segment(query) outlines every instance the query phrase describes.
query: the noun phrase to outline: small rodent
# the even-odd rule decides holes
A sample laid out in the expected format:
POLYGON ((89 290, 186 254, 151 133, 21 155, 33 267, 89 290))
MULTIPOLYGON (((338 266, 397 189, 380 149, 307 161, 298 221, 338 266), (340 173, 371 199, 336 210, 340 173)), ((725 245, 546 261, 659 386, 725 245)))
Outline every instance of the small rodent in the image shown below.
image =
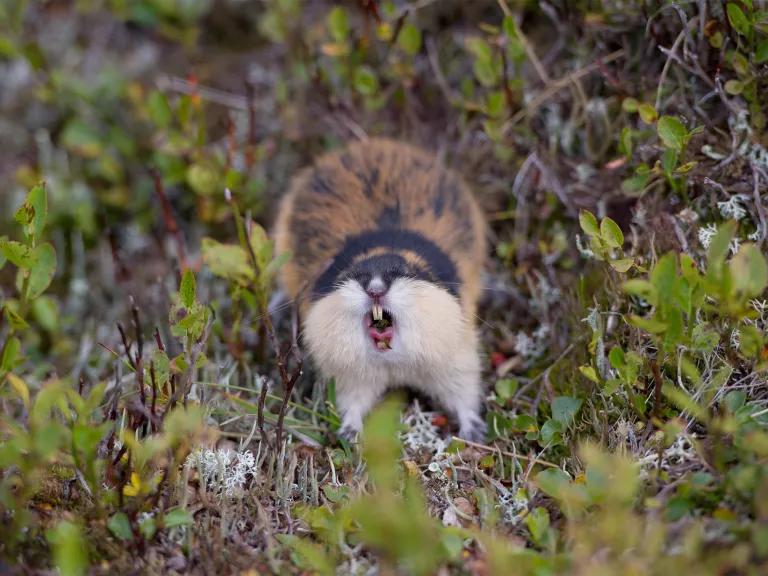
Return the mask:
POLYGON ((335 379, 337 404, 342 417, 341 434, 350 438, 361 430, 364 417, 389 387, 410 386, 435 399, 458 421, 461 438, 482 440, 486 428, 480 414, 483 392, 477 334, 474 321, 486 251, 486 225, 480 208, 463 179, 430 153, 409 144, 385 139, 369 139, 321 156, 313 166, 297 174, 280 206, 275 232, 278 252, 290 251, 294 256, 282 269, 282 281, 290 299, 300 298, 303 342, 323 376, 335 379))

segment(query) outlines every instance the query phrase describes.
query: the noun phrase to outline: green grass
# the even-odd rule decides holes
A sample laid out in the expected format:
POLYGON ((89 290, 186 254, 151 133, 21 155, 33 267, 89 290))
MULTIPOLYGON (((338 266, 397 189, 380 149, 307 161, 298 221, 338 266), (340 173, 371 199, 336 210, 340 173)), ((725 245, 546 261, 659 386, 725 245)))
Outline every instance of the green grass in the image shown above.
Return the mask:
POLYGON ((768 13, 747 0, 720 3, 440 1, 366 3, 287 0, 169 3, 156 0, 54 3, 14 0, 0 7, 0 537, 0 567, 25 573, 56 568, 63 574, 105 573, 456 574, 759 574, 768 564, 768 427, 766 265, 768 150, 765 128, 768 13), (293 174, 319 154, 366 135, 396 136, 435 150, 467 178, 489 218, 493 251, 478 319, 486 363, 488 437, 484 445, 459 441, 442 413, 393 397, 369 417, 360 446, 340 440, 333 382, 323 382, 295 346, 290 303, 270 306, 283 255, 275 254, 268 234, 274 209, 293 174))

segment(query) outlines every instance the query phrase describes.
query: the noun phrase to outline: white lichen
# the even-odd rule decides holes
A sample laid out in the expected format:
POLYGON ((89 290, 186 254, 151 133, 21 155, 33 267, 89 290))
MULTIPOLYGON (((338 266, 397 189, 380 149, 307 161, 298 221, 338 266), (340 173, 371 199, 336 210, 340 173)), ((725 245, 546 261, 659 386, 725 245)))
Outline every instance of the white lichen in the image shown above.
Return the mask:
POLYGON ((733 329, 730 336, 730 343, 733 348, 738 350, 740 347, 740 339, 741 335, 739 329, 733 329))
POLYGON ((257 474, 256 461, 251 451, 238 452, 228 449, 211 450, 207 449, 198 449, 190 454, 186 460, 185 465, 191 468, 196 468, 200 474, 201 480, 207 489, 218 495, 223 495, 227 497, 237 497, 243 495, 246 482, 249 478, 255 478, 257 474))
POLYGON ((433 422, 435 415, 434 413, 422 411, 418 402, 414 402, 412 409, 407 412, 403 419, 406 429, 401 435, 404 444, 407 450, 413 451, 426 450, 433 454, 433 458, 438 458, 444 454, 448 444, 442 437, 438 428, 433 422))
POLYGON ((498 503, 496 507, 501 513, 501 518, 503 523, 509 526, 515 526, 527 515, 529 506, 529 499, 524 489, 508 489, 499 483, 494 483, 498 494, 498 503))
POLYGON ((588 247, 584 245, 583 241, 581 236, 577 234, 576 237, 576 246, 578 250, 582 257, 589 259, 594 258, 595 256, 594 252, 588 247))
POLYGON ((698 230, 698 237, 699 241, 703 248, 708 249, 710 245, 712 240, 717 233, 717 227, 711 223, 698 230))
POLYGON ((679 434, 671 445, 663 450, 660 459, 658 451, 655 447, 648 447, 643 455, 637 460, 640 467, 640 475, 643 480, 647 479, 650 472, 656 469, 660 463, 662 469, 668 470, 673 467, 695 462, 698 462, 700 459, 690 437, 682 434, 679 434))
POLYGON ((744 218, 748 213, 744 206, 742 204, 743 199, 742 195, 737 194, 732 196, 726 201, 722 201, 717 203, 718 208, 723 218, 740 220, 744 218))
POLYGON ((530 335, 522 331, 518 332, 515 337, 515 341, 513 346, 516 353, 528 360, 532 360, 540 357, 546 352, 547 346, 547 341, 551 332, 550 326, 546 324, 542 324, 530 335))

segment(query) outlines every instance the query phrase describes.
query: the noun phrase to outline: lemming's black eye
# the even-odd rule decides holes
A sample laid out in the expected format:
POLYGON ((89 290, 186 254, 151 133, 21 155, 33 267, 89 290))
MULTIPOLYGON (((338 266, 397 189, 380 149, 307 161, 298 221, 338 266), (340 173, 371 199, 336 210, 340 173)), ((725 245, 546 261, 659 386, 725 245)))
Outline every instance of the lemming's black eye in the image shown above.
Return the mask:
POLYGON ((366 271, 357 269, 350 272, 349 277, 357 282, 364 288, 369 284, 372 278, 372 274, 366 271))
POLYGON ((409 275, 407 268, 402 266, 392 266, 384 270, 382 274, 382 279, 388 287, 395 279, 404 277, 409 275))

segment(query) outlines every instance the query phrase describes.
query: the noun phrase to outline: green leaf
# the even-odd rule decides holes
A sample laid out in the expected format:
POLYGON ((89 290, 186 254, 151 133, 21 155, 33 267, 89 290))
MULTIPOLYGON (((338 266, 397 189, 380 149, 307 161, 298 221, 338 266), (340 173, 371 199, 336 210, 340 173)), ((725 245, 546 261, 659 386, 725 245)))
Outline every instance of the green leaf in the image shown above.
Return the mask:
POLYGON ((118 512, 108 519, 107 526, 114 536, 121 540, 127 541, 133 539, 133 534, 128 516, 123 512, 118 512))
POLYGON ((757 47, 755 53, 754 60, 755 64, 760 64, 765 63, 768 59, 768 38, 760 42, 757 47))
POLYGON ((327 484, 323 486, 323 493, 330 502, 336 504, 341 503, 349 498, 350 492, 350 487, 343 485, 335 486, 331 484, 327 484))
POLYGON ((632 113, 637 112, 640 104, 637 99, 631 97, 627 97, 622 102, 622 109, 627 112, 632 113))
POLYGON ((556 498, 562 495, 564 490, 568 488, 570 484, 570 477, 562 470, 558 468, 548 468, 536 475, 534 482, 538 488, 551 497, 556 498))
POLYGON ((9 303, 4 306, 4 311, 7 319, 11 327, 15 330, 23 330, 29 327, 29 325, 25 319, 20 316, 12 306, 9 303))
POLYGON ((333 557, 327 552, 323 546, 319 544, 298 536, 287 534, 280 534, 275 537, 280 543, 290 549, 292 553, 292 561, 301 569, 308 573, 317 574, 321 576, 333 576, 336 572, 336 563, 333 557))
POLYGON ((679 255, 680 268, 682 275, 688 282, 691 286, 695 286, 700 282, 701 278, 696 262, 690 255, 683 253, 679 255))
POLYGON ((354 88, 360 93, 367 96, 375 94, 378 89, 378 80, 373 70, 367 66, 360 66, 355 69, 353 80, 354 88))
POLYGON ((691 161, 678 166, 674 170, 674 174, 686 174, 698 165, 698 161, 691 161))
POLYGON ((600 231, 596 217, 589 210, 582 209, 579 213, 579 222, 582 230, 589 236, 599 236, 600 231))
POLYGON ((633 150, 633 133, 631 128, 625 126, 621 129, 619 140, 619 149, 620 153, 629 159, 631 158, 633 150))
POLYGON ((502 28, 506 36, 510 39, 518 39, 519 36, 516 23, 514 17, 510 15, 504 17, 502 24, 502 28))
POLYGON ((763 292, 768 284, 768 265, 765 258, 759 249, 753 244, 743 244, 730 263, 733 279, 734 288, 746 297, 757 297, 763 292))
POLYGON ((537 433, 539 429, 538 424, 535 418, 527 414, 521 414, 511 418, 511 423, 513 431, 518 432, 533 433, 537 433))
POLYGON ((604 241, 610 246, 614 248, 620 248, 624 243, 624 237, 622 231, 615 221, 608 217, 606 217, 601 221, 600 228, 600 234, 604 241))
MULTIPOLYGON (((83 456, 85 461, 89 461, 96 458, 96 451, 99 443, 102 438, 106 427, 100 426, 93 426, 89 424, 85 424, 75 423, 72 429, 72 444, 74 449, 83 456)), ((112 426, 108 422, 106 426, 112 426)))
POLYGON ((622 370, 626 365, 626 361, 625 354, 622 348, 615 346, 610 350, 609 355, 609 360, 611 367, 617 370, 622 370))
POLYGON ((687 411, 696 418, 705 422, 707 419, 707 414, 706 409, 701 406, 686 392, 667 383, 663 383, 662 390, 663 395, 680 409, 687 411))
POLYGON ((326 20, 327 27, 333 39, 337 42, 344 42, 347 38, 349 34, 349 23, 346 11, 341 6, 335 6, 329 13, 326 20))
POLYGON ((29 238, 33 238, 38 239, 41 235, 44 228, 47 215, 47 196, 44 184, 39 184, 30 191, 24 203, 20 206, 15 215, 16 222, 23 226, 25 235, 29 238))
POLYGON ((744 85, 740 80, 731 79, 726 82, 724 86, 725 91, 729 94, 734 95, 738 95, 742 93, 744 89, 744 85))
POLYGON ((393 491, 398 481, 398 469, 396 465, 400 455, 401 447, 398 440, 400 427, 400 405, 395 399, 388 399, 383 402, 369 415, 364 424, 363 443, 363 452, 369 467, 369 473, 378 490, 393 491))
POLYGON ((728 18, 731 25, 738 33, 744 36, 749 36, 752 26, 745 14, 737 4, 733 2, 729 2, 726 9, 728 18))
POLYGON ((9 372, 17 365, 19 358, 19 353, 21 348, 21 344, 19 339, 15 337, 11 337, 6 343, 2 358, 0 361, 0 371, 9 372))
POLYGON ((591 381, 598 384, 600 380, 598 376, 597 372, 593 366, 583 365, 578 367, 581 374, 591 381))
POLYGON ((623 258, 609 261, 609 265, 615 270, 620 273, 625 273, 630 270, 634 263, 634 258, 623 258))
POLYGON ((708 273, 715 271, 722 265, 728 255, 730 243, 736 231, 737 225, 735 221, 729 221, 719 227, 717 232, 711 241, 708 250, 707 259, 708 273))
POLYGON ((220 192, 220 180, 219 175, 214 167, 208 164, 202 163, 197 163, 190 166, 186 173, 186 182, 194 192, 202 196, 213 196, 220 192))
POLYGON ((490 88, 496 86, 498 79, 493 59, 484 60, 477 58, 473 64, 473 72, 478 81, 485 87, 490 88))
POLYGON ((739 352, 749 358, 756 357, 762 350, 765 344, 765 340, 763 332, 757 327, 753 325, 745 325, 740 330, 739 352))
POLYGON ((59 321, 60 313, 57 301, 51 297, 45 296, 41 296, 32 301, 32 313, 34 318, 41 327, 48 332, 52 333, 56 331, 59 325, 59 321))
POLYGON ((399 47, 407 54, 414 56, 420 51, 422 42, 422 36, 420 31, 417 27, 410 23, 406 23, 400 31, 397 41, 399 47))
POLYGON ((7 380, 16 394, 22 401, 25 407, 29 410, 30 404, 30 396, 29 389, 25 381, 21 378, 10 372, 7 376, 7 380))
POLYGON ((87 573, 88 565, 87 547, 79 526, 69 521, 61 521, 54 528, 47 530, 46 535, 53 549, 54 563, 62 576, 79 576, 87 573))
POLYGON ((512 378, 505 378, 497 381, 495 385, 495 391, 497 396, 503 403, 510 399, 514 395, 518 388, 519 384, 517 380, 512 378))
POLYGON ((64 147, 85 158, 94 159, 101 155, 104 151, 104 147, 99 136, 90 126, 79 120, 73 120, 68 123, 64 129, 61 136, 61 142, 64 147))
POLYGON ((562 438, 563 426, 558 420, 550 419, 545 422, 541 429, 541 436, 539 443, 543 446, 553 447, 562 443, 562 438))
POLYGON ((473 54, 478 61, 491 62, 493 58, 493 52, 491 46, 483 39, 479 37, 471 37, 466 39, 466 46, 469 52, 473 54))
POLYGON ((581 399, 565 396, 558 396, 552 402, 551 408, 553 418, 564 426, 570 425, 573 421, 582 403, 581 399))
POLYGON ((717 345, 720 339, 717 331, 713 330, 708 323, 704 322, 705 323, 699 323, 693 328, 692 339, 694 350, 705 353, 711 352, 717 345))
POLYGON ((688 133, 684 125, 676 117, 670 116, 663 116, 658 120, 657 129, 658 135, 665 147, 681 153, 687 141, 688 133))
POLYGON ((172 528, 180 526, 190 525, 193 523, 193 519, 189 511, 183 508, 176 507, 171 509, 164 514, 163 519, 164 528, 172 528))
POLYGON ((156 90, 151 92, 147 100, 147 111, 152 122, 157 126, 163 128, 167 128, 171 123, 173 119, 173 114, 166 97, 162 92, 156 90))
POLYGON ((655 306, 658 300, 658 292, 655 286, 646 280, 638 279, 633 279, 626 282, 622 285, 622 289, 628 294, 636 296, 645 300, 652 305, 655 306))
POLYGON ((446 528, 443 532, 441 538, 441 544, 449 559, 455 561, 459 560, 464 547, 464 538, 462 533, 458 531, 454 532, 452 528, 446 528))
POLYGON ((651 124, 655 122, 658 118, 658 114, 656 110, 652 105, 643 103, 638 106, 638 111, 641 118, 643 122, 647 124, 651 124))
MULTIPOLYGON (((49 242, 38 246, 33 252, 33 256, 34 260, 29 273, 29 281, 27 297, 29 300, 39 297, 50 285, 56 272, 57 264, 57 259, 54 247, 49 242)), ((20 287, 22 281, 21 278, 17 278, 17 287, 20 287)))
POLYGON ((645 318, 635 315, 630 315, 630 322, 651 334, 659 334, 663 332, 667 329, 668 325, 661 321, 654 318, 645 318))
POLYGON ((678 163, 680 153, 676 149, 667 147, 664 151, 661 158, 661 166, 663 170, 666 175, 671 175, 674 171, 678 163))
POLYGON ((250 265, 248 256, 245 250, 239 245, 225 244, 220 243, 210 238, 204 238, 202 241, 202 255, 203 261, 211 270, 216 275, 242 284, 246 283, 254 278, 254 272, 250 265))
POLYGON ((12 241, 5 238, 0 238, 0 254, 14 265, 21 269, 29 269, 32 265, 34 261, 34 255, 31 247, 16 241, 12 241))
POLYGON ((672 496, 666 504, 664 511, 664 519, 669 522, 676 522, 684 517, 696 507, 693 501, 689 498, 685 496, 672 496))
POLYGON ((194 274, 192 270, 188 269, 185 272, 182 278, 179 293, 181 302, 185 308, 190 309, 194 306, 196 295, 196 282, 194 274))
POLYGON ((147 517, 139 522, 139 530, 143 537, 147 540, 151 540, 156 533, 157 529, 156 520, 152 517, 147 517))
POLYGON ((543 543, 548 533, 550 524, 550 519, 548 511, 541 507, 536 507, 532 512, 532 513, 525 517, 525 523, 531 534, 532 540, 536 543, 540 545, 543 543))
POLYGON ((675 296, 677 276, 676 269, 676 255, 670 252, 661 257, 656 264, 650 274, 650 281, 656 289, 658 295, 660 299, 659 304, 667 302, 675 296))
POLYGON ((750 74, 750 66, 748 61, 745 55, 738 51, 730 51, 731 64, 738 75, 743 77, 750 74))
POLYGON ((724 402, 725 405, 732 414, 736 412, 743 407, 746 403, 747 396, 745 392, 741 390, 732 390, 725 395, 724 402))
POLYGON ((264 269, 263 276, 268 281, 289 261, 290 261, 293 256, 290 251, 285 251, 269 262, 264 269))

